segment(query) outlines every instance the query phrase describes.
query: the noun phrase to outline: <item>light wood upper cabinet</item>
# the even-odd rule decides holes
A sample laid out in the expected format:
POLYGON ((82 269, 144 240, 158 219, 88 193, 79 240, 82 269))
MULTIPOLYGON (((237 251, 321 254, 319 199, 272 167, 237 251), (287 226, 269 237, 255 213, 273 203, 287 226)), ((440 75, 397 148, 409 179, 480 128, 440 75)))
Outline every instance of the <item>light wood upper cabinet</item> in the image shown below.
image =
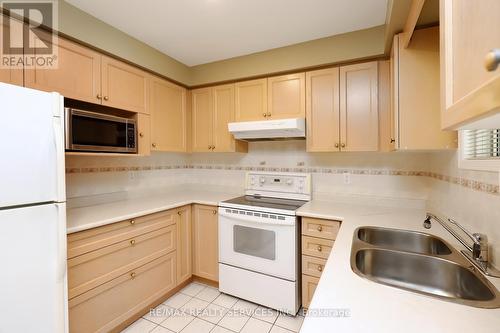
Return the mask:
POLYGON ((396 149, 409 150, 427 150, 457 148, 457 134, 453 131, 442 131, 440 121, 440 103, 439 84, 440 80, 439 63, 439 27, 415 30, 408 48, 404 48, 401 38, 401 34, 395 36, 392 53, 393 76, 395 90, 393 96, 394 127, 397 132, 396 139, 396 149))
POLYGON ((193 256, 193 274, 214 281, 218 281, 218 220, 217 207, 213 206, 197 205, 193 205, 193 247, 194 251, 193 256))
MULTIPOLYGON (((23 68, 22 64, 14 67, 4 68, 0 68, 0 82, 1 82, 23 86, 23 68)), ((12 19, 11 20, 8 26, 8 18, 0 14, 0 45, 3 45, 3 38, 4 34, 10 34, 11 37, 22 36, 22 32, 17 30, 22 30, 22 22, 12 19), (9 33, 11 32, 10 26, 11 28, 17 31, 13 34, 9 33)))
POLYGON ((268 88, 268 119, 305 118, 305 73, 298 73, 294 74, 268 78, 267 86, 268 88))
POLYGON ((134 67, 117 60, 110 58, 106 56, 102 56, 101 69, 102 67, 102 104, 104 105, 136 112, 145 113, 149 113, 148 108, 148 75, 144 72, 134 67))
POLYGON ((233 137, 229 132, 228 127, 228 123, 234 121, 234 87, 233 83, 228 85, 218 86, 213 88, 213 99, 214 105, 213 112, 213 120, 214 124, 213 131, 213 151, 220 152, 225 152, 234 150, 235 141, 233 137))
POLYGON ((235 83, 235 121, 245 121, 266 120, 268 111, 267 83, 267 79, 256 79, 258 80, 253 80, 235 83))
POLYGON ((155 77, 150 77, 150 100, 151 128, 152 132, 151 149, 155 151, 182 152, 187 152, 187 122, 186 99, 186 89, 159 78, 155 77))
POLYGON ((192 152, 246 152, 248 149, 248 143, 236 140, 228 131, 228 123, 234 120, 234 93, 235 89, 233 84, 229 84, 207 88, 192 90, 192 152))
POLYGON ((192 148, 193 152, 210 152, 213 144, 213 109, 212 88, 204 88, 200 89, 192 90, 192 148))
POLYGON ((137 130, 138 135, 137 139, 138 141, 137 145, 138 149, 138 154, 142 156, 146 156, 150 155, 151 147, 150 149, 151 142, 151 138, 150 129, 151 123, 150 116, 145 114, 138 113, 136 114, 137 130))
POLYGON ((177 284, 179 284, 188 279, 192 276, 192 244, 191 240, 192 236, 191 207, 192 206, 184 206, 176 210, 177 246, 177 284))
POLYGON ((307 85, 306 102, 307 152, 324 152, 339 151, 340 130, 339 101, 339 67, 309 72, 306 73, 306 87, 307 85))
MULTIPOLYGON (((31 88, 50 92, 55 91, 68 98, 94 103, 101 103, 101 55, 94 51, 59 37, 56 45, 58 48, 58 65, 56 69, 36 68, 26 68, 24 72, 25 78, 25 86, 31 88)), ((50 36, 44 32, 42 39, 48 43, 50 36)), ((42 41, 37 40, 39 44, 42 41)))
POLYGON ((494 0, 471 1, 467 0, 441 0, 440 4, 441 80, 441 94, 442 128, 455 129, 466 123, 479 119, 489 113, 497 113, 500 108, 500 67, 492 71, 487 70, 485 64, 486 57, 492 49, 500 49, 500 1, 494 0))
POLYGON ((378 62, 363 63, 340 67, 340 138, 341 151, 378 151, 378 62))

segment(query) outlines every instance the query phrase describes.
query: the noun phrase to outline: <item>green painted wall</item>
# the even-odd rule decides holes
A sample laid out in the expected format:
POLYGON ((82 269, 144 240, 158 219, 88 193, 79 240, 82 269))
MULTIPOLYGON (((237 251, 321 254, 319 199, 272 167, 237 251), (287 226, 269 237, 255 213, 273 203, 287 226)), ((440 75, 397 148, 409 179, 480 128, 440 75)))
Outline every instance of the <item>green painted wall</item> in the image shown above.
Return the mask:
POLYGON ((328 37, 248 55, 201 65, 189 67, 75 7, 61 0, 59 7, 59 30, 65 34, 156 72, 172 79, 190 86, 243 78, 316 66, 344 62, 383 55, 386 38, 386 32, 385 25, 349 33, 328 37))

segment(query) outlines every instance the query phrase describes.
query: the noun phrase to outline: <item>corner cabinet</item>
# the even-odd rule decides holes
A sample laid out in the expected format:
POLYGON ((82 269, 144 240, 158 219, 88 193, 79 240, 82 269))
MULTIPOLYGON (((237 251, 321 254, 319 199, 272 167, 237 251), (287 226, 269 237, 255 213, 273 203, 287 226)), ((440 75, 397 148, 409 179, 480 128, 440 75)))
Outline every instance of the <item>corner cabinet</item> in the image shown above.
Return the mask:
POLYGON ((361 151, 377 151, 379 138, 378 101, 378 62, 370 62, 309 72, 306 75, 306 85, 307 89, 306 100, 307 145, 307 152, 361 151))
MULTIPOLYGON (((441 78, 441 125, 443 129, 455 129, 490 115, 498 115, 500 111, 500 68, 487 70, 487 65, 492 66, 495 62, 492 50, 497 49, 496 63, 500 62, 500 1, 494 0, 471 1, 467 0, 441 0, 440 4, 441 78)), ((500 126, 497 120, 496 129, 500 126)))
POLYGON ((401 33, 395 36, 391 53, 392 91, 393 132, 392 137, 395 141, 395 150, 430 150, 453 149, 457 147, 457 132, 441 130, 440 115, 440 103, 439 84, 440 80, 439 55, 439 27, 433 27, 414 31, 411 42, 406 49, 400 41, 401 33))
POLYGON ((187 152, 187 121, 186 98, 187 92, 185 88, 173 84, 165 80, 155 77, 150 77, 150 89, 149 87, 150 102, 149 106, 151 118, 151 148, 153 151, 176 152, 187 152))
POLYGON ((218 214, 216 206, 208 206, 195 204, 193 207, 193 274, 200 277, 216 282, 219 280, 218 268, 218 214))
POLYGON ((192 90, 192 100, 191 104, 192 110, 192 148, 193 152, 248 152, 248 143, 237 140, 228 132, 228 123, 234 121, 235 103, 235 89, 233 84, 205 88, 192 90))

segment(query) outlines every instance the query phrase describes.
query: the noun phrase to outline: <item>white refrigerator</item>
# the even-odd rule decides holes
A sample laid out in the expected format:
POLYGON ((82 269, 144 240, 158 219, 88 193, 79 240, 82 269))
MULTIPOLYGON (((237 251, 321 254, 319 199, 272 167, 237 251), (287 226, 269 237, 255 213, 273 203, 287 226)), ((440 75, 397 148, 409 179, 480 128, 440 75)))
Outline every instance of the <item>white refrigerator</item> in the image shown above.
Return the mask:
POLYGON ((63 97, 56 93, 48 93, 7 84, 0 83, 0 117, 2 125, 0 132, 0 266, 2 270, 0 274, 0 333, 25 332, 56 333, 68 331, 66 254, 66 211, 64 145, 64 116, 63 97))

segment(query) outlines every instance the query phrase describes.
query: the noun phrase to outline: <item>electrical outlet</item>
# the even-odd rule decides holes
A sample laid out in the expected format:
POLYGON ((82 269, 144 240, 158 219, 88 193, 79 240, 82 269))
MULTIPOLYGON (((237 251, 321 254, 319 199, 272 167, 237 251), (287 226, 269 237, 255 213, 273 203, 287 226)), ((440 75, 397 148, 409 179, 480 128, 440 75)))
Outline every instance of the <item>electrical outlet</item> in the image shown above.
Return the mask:
POLYGON ((351 184, 351 174, 348 172, 344 172, 343 175, 343 182, 346 186, 347 185, 351 184))

